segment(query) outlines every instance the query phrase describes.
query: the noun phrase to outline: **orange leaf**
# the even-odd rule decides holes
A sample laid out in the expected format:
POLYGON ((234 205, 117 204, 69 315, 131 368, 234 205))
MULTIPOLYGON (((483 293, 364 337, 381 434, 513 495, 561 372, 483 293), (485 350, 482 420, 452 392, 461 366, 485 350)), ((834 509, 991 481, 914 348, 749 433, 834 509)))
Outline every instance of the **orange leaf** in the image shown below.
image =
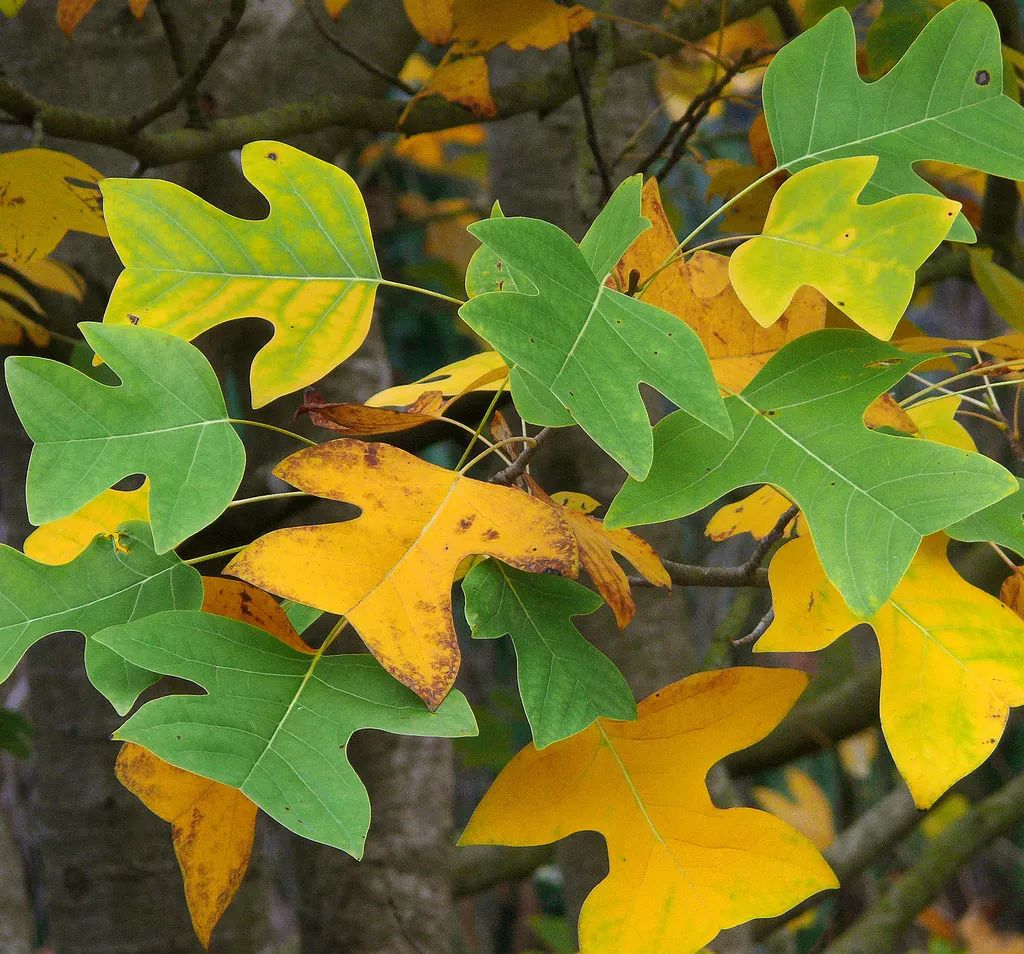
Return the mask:
MULTIPOLYGON (((578 542, 580 562, 614 614, 619 628, 626 628, 635 614, 635 605, 626 575, 614 558, 614 553, 623 556, 653 585, 671 589, 671 578, 654 549, 636 533, 625 529, 607 530, 601 521, 582 511, 574 497, 565 492, 557 495, 568 502, 560 508, 578 542)), ((531 489, 536 496, 554 506, 559 506, 532 478, 528 478, 531 489)))
POLYGON ((721 810, 712 803, 704 781, 708 772, 721 758, 764 737, 787 713, 806 684, 806 675, 792 670, 740 668, 694 675, 664 688, 639 704, 637 722, 598 720, 583 732, 539 750, 530 744, 506 766, 478 806, 459 843, 464 844, 536 845, 558 840, 578 831, 595 830, 605 835, 610 873, 584 901, 578 932, 582 954, 634 954, 657 951, 692 954, 724 928, 785 911, 809 895, 837 885, 836 878, 808 840, 772 815, 746 808, 721 810))
MULTIPOLYGON (((677 260, 654 279, 641 296, 645 300, 678 316, 699 335, 709 355, 716 378, 725 389, 741 391, 773 354, 790 340, 823 327, 825 322, 825 299, 817 292, 806 287, 798 291, 780 320, 770 328, 761 328, 742 305, 729 283, 727 258, 707 252, 699 252, 687 262, 677 260)), ((642 212, 652 223, 652 227, 638 237, 616 268, 615 276, 621 290, 631 286, 630 272, 637 271, 641 284, 675 251, 676 239, 661 202, 656 180, 651 179, 644 185, 642 212)))
POLYGON ((383 408, 354 403, 326 403, 315 389, 307 389, 303 403, 296 412, 296 417, 306 412, 315 426, 345 434, 365 436, 394 433, 430 423, 436 423, 445 405, 441 391, 428 391, 418 397, 414 403, 402 408, 383 408))
POLYGON ((340 18, 341 14, 348 5, 351 0, 324 0, 324 4, 326 11, 331 19, 336 21, 340 18))
POLYGON ((498 107, 490 95, 488 66, 484 57, 479 55, 457 56, 450 52, 435 69, 429 79, 410 101, 400 118, 399 125, 406 119, 415 104, 422 99, 434 95, 439 95, 451 102, 464 106, 479 118, 490 118, 496 115, 498 107))
POLYGON ((489 555, 522 570, 576 575, 578 546, 563 517, 551 508, 517 489, 483 483, 428 463, 389 445, 341 439, 298 452, 279 464, 274 475, 311 494, 357 505, 361 516, 344 523, 277 530, 262 537, 238 554, 225 571, 287 598, 346 617, 384 667, 436 709, 454 682, 461 658, 451 611, 450 588, 460 562, 470 555, 489 555))

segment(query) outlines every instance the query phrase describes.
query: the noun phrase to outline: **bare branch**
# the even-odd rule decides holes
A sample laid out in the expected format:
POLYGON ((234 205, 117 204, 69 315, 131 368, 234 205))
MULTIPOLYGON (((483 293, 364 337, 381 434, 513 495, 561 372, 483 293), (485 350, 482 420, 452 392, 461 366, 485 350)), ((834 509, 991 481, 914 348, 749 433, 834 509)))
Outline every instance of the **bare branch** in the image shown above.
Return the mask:
POLYGON ((490 478, 490 482, 509 486, 516 483, 525 472, 527 467, 541 444, 549 437, 553 430, 551 427, 545 427, 537 434, 532 443, 526 445, 520 453, 509 466, 498 472, 490 478))

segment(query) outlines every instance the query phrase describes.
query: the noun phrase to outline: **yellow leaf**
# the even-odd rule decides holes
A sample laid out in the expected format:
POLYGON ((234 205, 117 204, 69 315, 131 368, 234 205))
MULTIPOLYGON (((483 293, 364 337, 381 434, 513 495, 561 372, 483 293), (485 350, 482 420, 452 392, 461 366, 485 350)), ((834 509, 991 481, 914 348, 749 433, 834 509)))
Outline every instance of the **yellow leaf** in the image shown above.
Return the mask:
POLYGON ((870 775, 874 761, 877 756, 879 746, 877 730, 873 727, 855 734, 839 742, 837 749, 841 764, 848 775, 860 781, 866 780, 870 775))
POLYGON ((920 437, 948 446, 970 451, 977 451, 976 444, 967 430, 954 418, 962 399, 954 395, 950 395, 922 402, 908 408, 906 412, 915 425, 920 437))
POLYGON ((31 533, 24 543, 24 553, 37 562, 50 565, 60 565, 68 563, 85 550, 96 536, 112 534, 121 524, 131 521, 149 521, 149 481, 147 480, 138 488, 131 491, 106 490, 73 514, 42 526, 31 533))
POLYGON ((331 19, 336 21, 340 18, 341 14, 349 4, 350 0, 324 0, 324 5, 327 13, 331 19))
POLYGON ((444 46, 451 41, 454 28, 454 12, 455 0, 403 0, 406 14, 416 31, 426 40, 436 46, 444 46))
POLYGON ((752 790, 752 796, 758 805, 795 828, 820 850, 827 848, 836 838, 831 804, 821 788, 814 779, 800 769, 790 767, 786 769, 784 774, 789 797, 771 788, 756 785, 752 790))
POLYGON ((925 352, 946 349, 955 349, 961 351, 969 351, 976 348, 981 352, 1001 360, 1010 360, 1024 357, 1024 333, 1013 332, 988 339, 951 339, 920 335, 913 335, 893 342, 901 350, 925 352))
POLYGON ((566 491, 560 491, 551 495, 551 499, 560 506, 584 514, 590 514, 600 506, 600 502, 588 495, 582 493, 566 491))
POLYGON ((513 5, 503 0, 453 0, 453 37, 460 52, 484 53, 500 45, 506 45, 517 51, 533 48, 545 50, 567 42, 571 35, 587 27, 595 15, 579 4, 564 6, 551 0, 517 0, 513 5))
MULTIPOLYGON (((1024 705, 1024 622, 998 600, 963 580, 947 560, 947 537, 939 533, 926 537, 902 581, 882 609, 867 621, 875 631, 882 659, 881 723, 891 754, 920 808, 932 805, 951 785, 985 761, 999 740, 1011 706, 1024 705)), ((786 544, 773 558, 768 571, 775 607, 775 621, 755 647, 758 652, 816 651, 860 623, 825 576, 809 538, 799 538, 786 544)))
POLYGON ((426 169, 436 171, 446 170, 448 166, 446 154, 446 146, 480 147, 486 140, 486 131, 482 125, 469 125, 432 133, 423 133, 401 139, 394 148, 395 154, 426 169))
POLYGON ((9 276, 0 274, 0 297, 0 313, 0 344, 13 345, 19 344, 27 338, 34 344, 42 348, 49 344, 51 336, 47 328, 20 310, 7 299, 12 297, 37 315, 43 315, 42 309, 37 300, 19 283, 9 276))
POLYGON ((874 401, 865 411, 863 418, 865 425, 873 429, 887 427, 897 431, 912 434, 916 433, 918 429, 914 420, 895 400, 890 394, 884 394, 874 401))
MULTIPOLYGON (((716 378, 725 389, 740 391, 779 348, 794 338, 825 326, 825 303, 821 295, 810 289, 800 290, 775 327, 768 329, 759 327, 741 303, 730 285, 728 259, 708 252, 699 252, 686 262, 678 260, 659 274, 642 293, 642 299, 677 315, 699 335, 709 355, 716 378)), ((629 248, 616 268, 615 277, 621 291, 641 284, 674 252, 676 239, 661 202, 656 179, 650 179, 643 188, 642 212, 652 223, 652 227, 640 235, 629 248)))
POLYGON ((16 16, 27 0, 0 0, 0 12, 10 19, 16 16))
POLYGON ((720 542, 743 533, 749 533, 757 540, 763 539, 771 532, 788 509, 792 506, 792 502, 780 492, 769 485, 765 485, 737 502, 725 505, 717 510, 707 525, 705 532, 712 541, 720 542))
POLYGON ((97 184, 102 177, 96 170, 70 155, 45 149, 27 149, 0 155, 0 263, 13 267, 39 261, 51 253, 70 230, 100 236, 107 235, 101 207, 101 199, 97 184))
POLYGON ((428 80, 410 101, 400 118, 399 125, 403 122, 417 102, 432 95, 439 95, 451 102, 464 106, 479 118, 491 118, 497 114, 497 106, 490 94, 488 66, 483 55, 458 55, 450 51, 432 73, 428 80))
POLYGON ((310 494, 357 505, 362 514, 349 522, 277 530, 258 539, 239 554, 224 571, 281 596, 346 617, 384 667, 436 709, 454 683, 461 657, 451 612, 450 589, 457 567, 466 556, 487 554, 524 571, 577 574, 577 543, 561 515, 553 508, 519 490, 480 482, 428 463, 389 445, 341 439, 298 452, 277 465, 275 475, 310 494))
POLYGON ((38 258, 28 262, 6 262, 9 266, 35 285, 50 290, 67 295, 79 302, 83 302, 86 284, 81 275, 72 267, 48 258, 38 258))
POLYGON ((838 885, 833 873, 805 838, 771 815, 747 808, 723 810, 714 807, 704 783, 708 770, 723 757, 764 737, 790 709, 806 683, 806 675, 792 670, 741 668, 693 675, 660 690, 639 705, 637 722, 599 720, 583 732, 539 751, 531 744, 509 763, 484 797, 459 842, 465 844, 536 845, 558 840, 578 831, 596 830, 607 840, 610 873, 586 899, 579 919, 581 954, 635 954, 657 952, 693 954, 723 929, 756 918, 781 914, 810 894, 838 885))
MULTIPOLYGON (((612 610, 619 628, 625 628, 635 616, 635 606, 627 577, 615 559, 615 554, 622 556, 652 585, 671 589, 671 578, 654 549, 638 535, 631 531, 622 529, 607 530, 600 520, 588 515, 581 507, 592 498, 563 492, 560 496, 567 501, 563 505, 565 518, 578 543, 580 564, 585 569, 598 591, 612 610)), ((554 506, 558 506, 533 478, 528 478, 530 488, 536 496, 554 506)))
POLYGON ((411 405, 429 391, 440 391, 446 399, 475 391, 497 391, 508 376, 508 368, 501 356, 494 351, 485 351, 445 366, 413 383, 392 387, 378 393, 367 400, 366 405, 378 407, 401 407, 411 405))
MULTIPOLYGON (((172 825, 172 841, 182 874, 186 898, 195 932, 205 947, 209 946, 212 931, 240 887, 249 863, 254 837, 257 806, 238 790, 168 764, 137 744, 125 743, 119 754, 115 769, 118 780, 155 814, 172 825)), ((293 648, 309 654, 310 650, 297 634, 279 605, 266 593, 237 581, 205 577, 203 611, 236 619, 259 627, 293 648)))
POLYGON ((979 288, 995 312, 1012 326, 1019 328, 1024 327, 1024 283, 1014 274, 993 261, 993 250, 986 248, 968 248, 968 254, 971 272, 979 288))
POLYGON ((960 207, 959 203, 931 195, 901 195, 870 205, 859 205, 858 198, 877 166, 878 157, 867 156, 831 160, 800 171, 785 182, 774 197, 762 235, 743 243, 729 259, 729 274, 738 297, 762 326, 770 326, 781 316, 795 294, 806 284, 818 289, 857 324, 879 337, 889 339, 914 293, 916 270, 948 234, 960 207))
POLYGON ((115 769, 118 780, 155 814, 172 825, 172 840, 184 882, 186 899, 195 932, 204 947, 208 947, 214 927, 240 887, 249 863, 254 837, 257 807, 238 790, 172 766, 135 743, 125 743, 120 750, 115 769))
MULTIPOLYGON (((776 187, 774 178, 767 181, 735 202, 722 216, 721 223, 723 230, 740 234, 757 233, 762 231, 776 187)), ((709 202, 713 198, 719 198, 725 201, 733 198, 759 178, 763 172, 757 166, 746 166, 729 159, 712 159, 705 164, 705 171, 709 177, 706 197, 709 202)))

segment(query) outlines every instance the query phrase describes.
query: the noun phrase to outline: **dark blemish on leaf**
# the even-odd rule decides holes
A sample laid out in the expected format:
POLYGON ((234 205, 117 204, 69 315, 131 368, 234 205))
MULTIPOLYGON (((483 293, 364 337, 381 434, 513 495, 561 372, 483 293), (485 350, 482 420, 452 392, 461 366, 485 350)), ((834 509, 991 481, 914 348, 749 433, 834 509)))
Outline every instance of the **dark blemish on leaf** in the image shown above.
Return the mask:
POLYGON ((975 81, 977 85, 982 86, 988 85, 991 79, 990 73, 986 70, 982 69, 977 71, 975 75, 975 81))
POLYGON ((499 538, 500 533, 492 528, 488 528, 483 535, 484 540, 488 541, 492 541, 499 538))
POLYGON ((379 452, 378 444, 369 443, 364 446, 364 458, 367 466, 374 469, 380 467, 379 452))
POLYGON ((504 279, 502 279, 497 282, 497 288, 499 292, 503 291, 504 283, 504 279))
POLYGON ((807 605, 806 612, 811 612, 815 603, 816 599, 815 595, 812 593, 810 597, 807 605))
POLYGON ((272 161, 276 161, 278 157, 277 152, 267 152, 267 158, 272 161))
POLYGON ((762 416, 769 417, 775 417, 779 413, 777 409, 760 409, 759 412, 762 416))
POLYGON ((127 317, 129 322, 133 325, 138 325, 140 322, 140 317, 134 314, 128 314, 127 317))
POLYGON ((883 368, 895 366, 901 364, 901 358, 892 358, 881 359, 867 363, 863 366, 866 368, 883 368))
POLYGON ((843 307, 845 306, 845 302, 841 301, 840 301, 837 303, 838 307, 843 307))
POLYGON ((458 525, 457 525, 460 532, 464 532, 468 531, 475 521, 475 515, 470 515, 459 520, 458 525))

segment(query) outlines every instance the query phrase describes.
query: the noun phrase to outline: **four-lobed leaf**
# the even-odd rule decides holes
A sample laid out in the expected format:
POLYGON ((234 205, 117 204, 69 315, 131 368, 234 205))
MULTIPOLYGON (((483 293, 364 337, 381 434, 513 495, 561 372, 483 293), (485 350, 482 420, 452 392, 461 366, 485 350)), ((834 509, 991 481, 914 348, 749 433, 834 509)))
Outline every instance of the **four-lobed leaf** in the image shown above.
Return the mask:
POLYGON ((636 707, 632 693, 616 666, 581 635, 571 621, 572 616, 590 614, 601 606, 601 598, 575 582, 554 575, 525 573, 491 559, 476 565, 463 580, 462 587, 466 602, 465 612, 474 638, 498 638, 509 634, 516 652, 520 693, 538 750, 587 728, 598 717, 623 720, 635 719, 636 707))
POLYGON ((434 712, 368 655, 324 655, 295 649, 256 627, 210 613, 179 611, 159 614, 106 630, 98 637, 103 644, 135 666, 194 682, 207 694, 166 696, 143 705, 115 734, 115 738, 139 744, 172 765, 239 790, 280 824, 301 836, 361 857, 370 815, 368 794, 345 755, 349 739, 358 729, 373 728, 398 734, 444 737, 470 736, 477 731, 472 712, 462 693, 452 692, 434 712))
MULTIPOLYGON (((824 161, 855 156, 878 156, 879 164, 861 198, 869 204, 898 194, 939 194, 914 171, 914 164, 923 160, 938 160, 1013 179, 1024 179, 1024 108, 1003 93, 1003 68, 999 28, 991 9, 979 0, 956 0, 933 18, 893 69, 874 83, 865 83, 858 74, 854 25, 848 11, 838 8, 784 47, 775 55, 764 79, 763 94, 765 114, 779 168, 793 172, 824 161)), ((963 216, 957 218, 949 238, 958 241, 974 241, 974 231, 963 216)))
POLYGON ((879 161, 871 156, 840 159, 803 169, 787 181, 774 196, 762 234, 742 244, 729 259, 729 276, 737 295, 759 324, 769 326, 782 315, 797 292, 806 285, 817 289, 856 323, 877 336, 888 340, 909 304, 915 288, 916 271, 946 237, 960 206, 957 202, 929 195, 900 195, 868 206, 857 203, 879 161))
POLYGON ((598 721, 587 730, 542 750, 527 745, 504 769, 476 809, 459 843, 464 844, 538 845, 564 838, 578 831, 597 830, 607 842, 610 873, 586 899, 579 920, 581 954, 636 954, 665 951, 693 954, 724 928, 784 912, 807 896, 838 885, 834 875, 808 840, 769 814, 745 808, 722 810, 713 805, 704 781, 709 769, 722 758, 763 738, 787 713, 806 684, 806 675, 792 670, 738 668, 694 675, 666 687, 640 703, 636 722, 598 721))
POLYGON ((229 420, 217 377, 203 355, 184 340, 150 329, 83 323, 79 325, 88 342, 120 378, 120 386, 108 387, 59 362, 36 357, 12 356, 5 363, 7 385, 17 413, 34 444, 30 459, 26 489, 29 520, 39 526, 71 515, 118 482, 137 473, 150 477, 150 516, 156 550, 162 554, 212 522, 225 510, 241 480, 245 463, 244 447, 229 420))
POLYGON ((514 488, 483 483, 426 462, 390 445, 340 439, 293 454, 274 469, 277 476, 309 494, 358 505, 361 516, 345 523, 289 528, 268 533, 243 550, 224 571, 281 596, 346 617, 384 667, 434 708, 446 697, 458 671, 460 654, 452 613, 450 587, 463 558, 487 554, 519 569, 576 575, 578 554, 576 541, 558 510, 514 488))
POLYGON ((829 329, 803 336, 779 351, 743 392, 727 399, 735 436, 728 440, 680 410, 655 427, 655 460, 646 481, 628 481, 613 502, 605 524, 625 526, 666 521, 697 511, 735 488, 764 483, 776 485, 802 509, 826 573, 857 616, 868 617, 880 608, 901 579, 924 535, 938 531, 1013 492, 1019 484, 1004 468, 980 454, 869 430, 861 420, 866 407, 927 357, 902 352, 857 330, 829 329))
MULTIPOLYGON (((966 582, 952 567, 946 554, 948 539, 943 533, 926 537, 906 573, 887 601, 867 620, 877 636, 882 666, 880 721, 892 756, 919 807, 928 809, 950 786, 984 762, 998 744, 1011 707, 1024 704, 1024 621, 994 597, 966 582)), ((756 645, 756 652, 807 652, 821 649, 860 623, 825 576, 810 539, 802 537, 786 544, 771 560, 769 575, 775 609, 775 621, 756 645)))
POLYGON ((201 578, 196 570, 183 564, 174 553, 159 555, 153 551, 147 525, 134 523, 111 535, 98 537, 69 563, 53 566, 39 563, 9 547, 0 546, 0 682, 6 679, 31 645, 48 635, 66 631, 81 632, 86 638, 85 658, 87 674, 93 684, 122 715, 155 679, 151 673, 130 664, 98 642, 96 636, 102 629, 164 610, 198 610, 203 598, 201 578))
POLYGON ((272 210, 264 220, 244 220, 222 212, 172 182, 141 178, 104 180, 103 187, 106 218, 112 240, 126 268, 112 292, 103 321, 110 323, 137 323, 190 339, 223 322, 246 317, 264 318, 275 326, 275 336, 255 356, 250 377, 254 408, 317 381, 356 351, 368 333, 376 290, 381 281, 364 201, 354 181, 343 170, 280 142, 252 142, 242 149, 242 169, 248 179, 267 197, 272 210))
POLYGON ((560 406, 612 457, 632 475, 642 480, 649 470, 652 457, 651 427, 638 384, 648 383, 719 433, 730 434, 730 426, 706 355, 695 333, 672 314, 610 288, 605 282, 625 250, 650 223, 641 216, 641 178, 635 175, 620 185, 578 247, 569 236, 551 224, 528 218, 492 218, 476 223, 469 230, 514 271, 518 290, 480 294, 461 307, 460 316, 529 379, 512 377, 512 394, 522 415, 536 423, 552 423, 546 418, 530 414, 531 396, 522 394, 524 383, 540 388, 543 404, 560 406))

